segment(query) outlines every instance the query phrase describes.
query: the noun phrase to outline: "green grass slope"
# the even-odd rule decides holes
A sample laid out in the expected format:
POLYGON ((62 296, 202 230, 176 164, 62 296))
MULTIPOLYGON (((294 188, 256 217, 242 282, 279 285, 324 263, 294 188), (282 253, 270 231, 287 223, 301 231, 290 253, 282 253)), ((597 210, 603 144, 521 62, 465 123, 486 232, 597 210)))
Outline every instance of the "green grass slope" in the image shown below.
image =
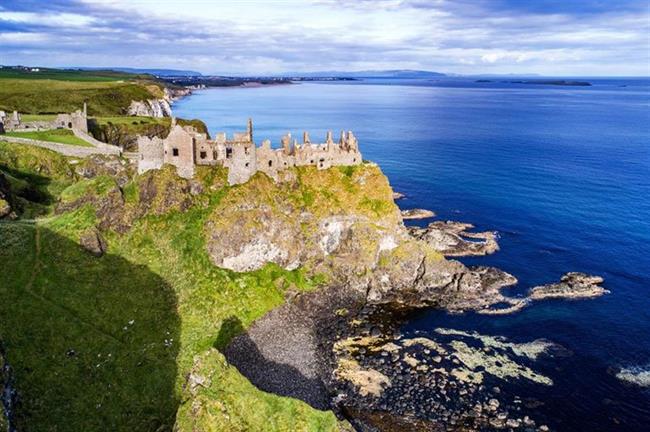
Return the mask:
POLYGON ((318 284, 299 269, 291 272, 269 265, 256 272, 237 274, 212 266, 206 251, 203 228, 207 219, 231 190, 223 181, 224 172, 202 169, 197 176, 205 191, 192 197, 187 206, 167 205, 180 190, 171 168, 143 175, 118 190, 109 176, 80 181, 61 156, 48 151, 0 143, 0 168, 26 183, 40 178, 40 188, 56 200, 60 198, 67 203, 93 198, 62 214, 49 213, 47 219, 0 222, 0 317, 0 335, 22 399, 15 416, 20 430, 43 431, 162 431, 174 428, 179 431, 328 431, 342 428, 332 413, 317 411, 301 401, 261 392, 225 360, 219 349, 254 320, 283 302, 288 290, 310 290, 318 284), (104 231, 109 247, 104 257, 95 258, 79 246, 79 238, 98 223, 96 209, 115 190, 124 200, 125 213, 142 208, 146 193, 156 193, 145 214, 137 217, 129 230, 123 233, 104 231), (192 385, 192 377, 204 379, 201 385, 192 385))
POLYGON ((5 133, 6 136, 31 139, 52 142, 85 147, 92 147, 89 143, 75 136, 71 130, 65 129, 55 129, 53 130, 22 132, 9 132, 5 133))
POLYGON ((161 97, 163 85, 152 76, 131 74, 107 71, 85 71, 46 69, 36 72, 6 68, 0 70, 0 110, 9 111, 17 110, 22 113, 33 114, 50 114, 73 111, 79 109, 87 102, 89 115, 98 116, 124 115, 132 100, 143 100, 161 97))

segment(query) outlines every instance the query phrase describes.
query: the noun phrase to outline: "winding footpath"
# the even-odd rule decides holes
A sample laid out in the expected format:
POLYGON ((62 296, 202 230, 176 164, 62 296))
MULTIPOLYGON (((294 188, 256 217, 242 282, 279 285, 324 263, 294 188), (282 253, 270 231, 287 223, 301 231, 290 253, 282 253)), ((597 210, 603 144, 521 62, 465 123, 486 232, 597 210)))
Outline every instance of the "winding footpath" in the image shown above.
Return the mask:
POLYGON ((29 145, 49 149, 65 156, 76 157, 84 157, 97 154, 110 155, 121 155, 121 148, 114 146, 99 141, 80 131, 72 131, 78 137, 89 143, 91 147, 85 147, 45 141, 2 135, 0 135, 0 141, 4 141, 12 143, 29 145))

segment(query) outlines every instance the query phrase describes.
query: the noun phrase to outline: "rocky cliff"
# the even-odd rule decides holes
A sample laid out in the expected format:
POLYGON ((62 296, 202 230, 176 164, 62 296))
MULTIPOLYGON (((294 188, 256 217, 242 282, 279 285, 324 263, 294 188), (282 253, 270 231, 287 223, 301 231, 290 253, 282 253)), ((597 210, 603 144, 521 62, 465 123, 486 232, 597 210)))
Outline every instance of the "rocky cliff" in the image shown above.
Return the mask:
POLYGON ((132 101, 127 111, 128 115, 160 118, 165 117, 170 117, 173 115, 171 105, 174 101, 191 93, 191 90, 183 88, 176 89, 164 88, 162 98, 144 100, 136 101, 132 101))
POLYGON ((155 117, 159 118, 162 117, 172 117, 172 112, 171 107, 168 101, 164 99, 151 99, 143 101, 132 101, 130 106, 128 107, 127 114, 132 116, 155 117))

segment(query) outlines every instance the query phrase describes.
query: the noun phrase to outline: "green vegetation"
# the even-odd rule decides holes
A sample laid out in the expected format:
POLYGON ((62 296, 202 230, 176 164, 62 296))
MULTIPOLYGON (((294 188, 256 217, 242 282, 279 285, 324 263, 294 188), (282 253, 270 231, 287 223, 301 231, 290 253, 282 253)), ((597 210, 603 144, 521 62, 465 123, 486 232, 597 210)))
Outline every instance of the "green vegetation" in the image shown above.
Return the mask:
POLYGON ((47 79, 51 80, 66 81, 99 82, 108 82, 135 79, 153 79, 152 76, 145 74, 133 74, 114 71, 102 71, 98 70, 94 71, 84 70, 60 69, 39 68, 39 72, 33 72, 29 70, 13 68, 2 68, 0 71, 0 79, 20 79, 43 80, 47 79))
MULTIPOLYGON (((137 135, 165 137, 169 132, 171 125, 171 118, 161 118, 130 116, 112 116, 110 117, 96 117, 91 119, 89 123, 89 131, 98 140, 130 150, 135 150, 137 135)), ((191 120, 177 119, 178 123, 183 126, 188 125, 193 126, 200 132, 208 133, 207 126, 200 120, 191 120)))
POLYGON ((17 110, 22 113, 37 114, 52 114, 64 112, 71 112, 81 108, 84 102, 88 103, 88 115, 124 115, 132 100, 145 100, 154 97, 151 90, 142 84, 133 82, 111 81, 61 81, 46 79, 0 79, 0 110, 9 111, 17 110))
POLYGON ((151 75, 139 75, 108 71, 88 71, 45 69, 38 72, 4 68, 0 70, 0 109, 9 112, 14 110, 29 114, 54 114, 64 112, 71 112, 82 107, 83 103, 87 101, 89 115, 97 115, 112 116, 125 114, 132 100, 143 100, 162 97, 163 85, 151 75))
POLYGON ((179 431, 335 430, 341 427, 332 413, 317 411, 301 401, 261 392, 228 363, 219 351, 231 338, 265 313, 283 302, 287 290, 311 290, 319 283, 300 270, 286 271, 272 264, 250 273, 235 273, 213 266, 207 253, 203 231, 206 222, 222 201, 237 188, 226 187, 220 170, 199 170, 197 177, 206 192, 189 198, 182 192, 170 168, 138 177, 122 188, 127 213, 141 207, 147 210, 124 234, 108 230, 102 232, 108 243, 108 252, 98 259, 79 246, 79 238, 98 224, 99 203, 115 192, 113 179, 103 176, 79 181, 63 157, 43 149, 0 143, 0 169, 11 174, 14 182, 32 185, 65 204, 81 203, 69 211, 33 222, 26 221, 0 222, 0 317, 0 334, 22 399, 16 416, 19 430, 96 431, 171 430, 174 423, 179 431), (186 383, 191 373, 208 379, 197 388, 186 383), (145 194, 157 194, 144 206, 145 194), (171 204, 190 199, 188 206, 171 204))
POLYGON ((50 211, 58 195, 78 178, 65 157, 42 148, 4 142, 0 141, 0 172, 4 174, 8 181, 15 199, 14 206, 27 219, 50 211))
POLYGON ((79 146, 92 147, 89 143, 75 136, 71 130, 65 129, 54 129, 52 130, 21 132, 7 132, 5 136, 31 139, 79 146))
POLYGON ((21 118, 23 122, 44 121, 52 121, 56 119, 57 115, 55 114, 21 114, 21 118))

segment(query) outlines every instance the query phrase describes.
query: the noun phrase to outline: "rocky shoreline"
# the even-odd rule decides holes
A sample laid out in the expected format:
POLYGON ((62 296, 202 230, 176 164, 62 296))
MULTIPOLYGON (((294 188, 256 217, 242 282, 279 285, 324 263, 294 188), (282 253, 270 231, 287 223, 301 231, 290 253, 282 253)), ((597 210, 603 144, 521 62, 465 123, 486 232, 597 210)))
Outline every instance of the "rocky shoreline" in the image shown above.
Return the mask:
MULTIPOLYGON (((515 277, 497 268, 480 266, 465 266, 455 261, 423 261, 412 269, 404 268, 408 261, 393 264, 402 268, 401 281, 411 270, 416 275, 406 283, 381 288, 371 281, 365 290, 352 289, 344 284, 331 284, 325 289, 294 296, 282 306, 255 322, 249 330, 234 339, 224 350, 227 359, 254 384, 265 391, 300 399, 319 409, 332 409, 339 416, 346 419, 359 431, 513 430, 545 431, 550 429, 527 410, 527 401, 517 395, 501 392, 500 386, 514 380, 541 386, 552 386, 552 379, 535 369, 538 358, 548 360, 564 350, 551 342, 543 340, 515 343, 499 337, 442 328, 435 330, 436 336, 427 335, 406 337, 400 333, 400 325, 417 309, 433 306, 454 313, 472 312, 498 315, 519 311, 534 301, 557 298, 591 298, 609 292, 600 286, 602 278, 574 272, 564 275, 559 282, 531 288, 525 297, 508 297, 501 293, 502 288, 517 284, 515 277)), ((409 236, 426 244, 445 256, 480 256, 495 252, 499 249, 496 232, 467 232, 474 226, 465 223, 435 221, 425 228, 407 228, 409 236)))

